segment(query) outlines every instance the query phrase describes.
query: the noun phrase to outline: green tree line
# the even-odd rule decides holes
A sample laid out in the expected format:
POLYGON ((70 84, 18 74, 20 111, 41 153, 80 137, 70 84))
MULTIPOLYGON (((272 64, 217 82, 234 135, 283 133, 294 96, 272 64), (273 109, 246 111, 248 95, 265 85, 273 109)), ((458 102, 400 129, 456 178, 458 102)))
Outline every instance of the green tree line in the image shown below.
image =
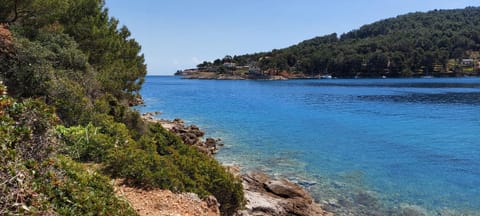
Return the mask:
POLYGON ((446 10, 436 10, 428 12, 416 12, 379 21, 341 35, 333 34, 314 38, 284 49, 277 49, 267 52, 235 56, 230 60, 226 58, 218 59, 213 62, 205 62, 199 65, 200 68, 205 67, 219 66, 231 61, 239 65, 248 65, 258 69, 262 73, 271 71, 275 72, 286 71, 292 74, 311 76, 328 73, 338 77, 379 77, 385 75, 391 77, 408 77, 433 73, 447 75, 451 72, 466 72, 460 63, 462 59, 479 59, 478 51, 480 51, 480 7, 468 7, 464 9, 446 10))

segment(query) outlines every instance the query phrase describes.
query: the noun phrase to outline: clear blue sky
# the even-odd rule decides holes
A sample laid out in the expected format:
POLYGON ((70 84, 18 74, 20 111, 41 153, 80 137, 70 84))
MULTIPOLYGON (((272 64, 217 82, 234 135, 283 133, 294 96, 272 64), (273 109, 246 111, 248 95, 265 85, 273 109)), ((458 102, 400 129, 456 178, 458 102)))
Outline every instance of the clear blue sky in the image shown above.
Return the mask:
POLYGON ((307 39, 335 32, 341 34, 379 20, 411 12, 444 9, 463 8, 467 6, 480 6, 480 0, 303 0, 245 0, 239 1, 212 0, 106 0, 106 5, 111 15, 119 19, 121 24, 129 28, 133 36, 142 46, 142 51, 145 55, 149 75, 171 75, 178 69, 191 68, 205 60, 209 61, 229 55, 238 55, 287 47, 307 39))

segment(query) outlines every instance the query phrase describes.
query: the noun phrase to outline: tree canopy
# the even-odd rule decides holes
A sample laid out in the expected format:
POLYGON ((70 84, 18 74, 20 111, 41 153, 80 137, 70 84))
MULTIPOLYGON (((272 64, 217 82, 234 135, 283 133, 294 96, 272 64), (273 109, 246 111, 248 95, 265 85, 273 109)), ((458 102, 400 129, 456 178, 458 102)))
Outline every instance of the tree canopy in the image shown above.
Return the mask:
MULTIPOLYGON (((462 65, 462 59, 471 59, 475 60, 474 64, 478 64, 480 45, 480 7, 469 7, 464 9, 448 10, 436 10, 424 13, 420 12, 403 15, 379 21, 341 35, 334 34, 313 38, 287 48, 260 53, 234 56, 232 61, 240 65, 248 65, 262 72, 276 75, 282 71, 308 77, 317 76, 321 74, 331 74, 337 77, 378 77, 382 76, 397 77, 405 77, 425 75, 429 73, 441 76, 452 76, 459 73, 466 75, 478 73, 478 65, 474 69, 472 65, 462 65)), ((226 59, 217 59, 213 63, 207 62, 200 64, 199 68, 214 68, 224 64, 226 59)))
POLYGON ((213 195, 219 200, 221 213, 230 215, 243 205, 243 192, 241 182, 227 171, 214 159, 185 144, 176 136, 157 123, 143 121, 138 112, 129 107, 137 99, 146 74, 146 67, 140 45, 133 39, 127 27, 119 25, 119 21, 109 16, 103 0, 0 0, 0 202, 0 215, 57 215, 136 215, 125 201, 117 199, 107 176, 125 179, 125 183, 140 187, 169 189, 175 192, 195 192, 202 197, 213 195), (93 172, 82 163, 96 163, 100 166, 93 172))

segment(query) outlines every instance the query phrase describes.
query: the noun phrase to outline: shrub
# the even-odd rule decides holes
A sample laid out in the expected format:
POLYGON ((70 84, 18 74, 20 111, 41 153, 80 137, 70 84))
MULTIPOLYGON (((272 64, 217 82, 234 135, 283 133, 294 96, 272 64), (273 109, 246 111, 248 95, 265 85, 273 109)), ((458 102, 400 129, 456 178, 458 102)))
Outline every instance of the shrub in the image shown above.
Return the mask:
POLYGON ((112 187, 107 178, 95 172, 91 172, 67 157, 55 154, 59 145, 53 135, 53 127, 57 121, 53 108, 38 100, 28 99, 22 102, 18 102, 4 95, 4 88, 0 84, 0 156, 0 215, 130 215, 135 215, 134 211, 129 207, 127 203, 116 198, 112 187))
POLYGON ((67 157, 60 156, 56 159, 51 161, 52 165, 48 172, 43 176, 36 179, 35 183, 41 192, 43 192, 48 198, 56 212, 61 215, 136 215, 135 211, 131 208, 127 202, 116 197, 112 186, 108 178, 93 171, 89 171, 81 165, 73 161, 67 157))
POLYGON ((127 184, 134 186, 142 187, 147 189, 156 188, 169 189, 175 192, 185 191, 185 180, 186 176, 181 172, 178 169, 172 162, 161 156, 153 152, 147 152, 140 149, 127 148, 122 150, 114 152, 110 156, 105 169, 109 173, 114 177, 118 177, 125 178, 127 184))
POLYGON ((52 128, 58 121, 53 108, 39 100, 27 99, 21 103, 13 102, 10 106, 6 107, 4 116, 2 117, 7 121, 14 122, 13 130, 6 132, 13 134, 8 136, 13 138, 11 140, 5 140, 9 142, 8 147, 15 149, 21 158, 25 160, 30 160, 41 161, 49 157, 57 147, 52 128))
POLYGON ((44 47, 38 42, 29 40, 25 38, 19 37, 14 41, 15 53, 15 57, 6 68, 1 70, 2 76, 5 80, 6 84, 9 88, 9 94, 20 97, 45 96, 49 87, 50 81, 54 76, 54 69, 51 62, 47 58, 54 53, 44 47))
POLYGON ((217 161, 189 146, 182 145, 180 151, 168 156, 180 170, 196 183, 195 187, 199 189, 193 191, 202 196, 210 194, 214 195, 221 205, 220 209, 223 215, 232 215, 233 213, 244 205, 244 199, 243 188, 240 180, 234 177, 231 173, 227 172, 223 166, 217 161), (204 190, 208 193, 203 193, 204 190))
POLYGON ((108 150, 114 147, 114 144, 110 136, 100 133, 100 128, 96 127, 89 123, 86 127, 78 126, 67 128, 65 126, 61 125, 56 128, 57 132, 65 144, 65 153, 69 154, 73 159, 87 162, 102 162, 108 150))
POLYGON ((30 125, 20 124, 16 124, 21 122, 25 123, 25 121, 19 121, 25 110, 25 104, 16 102, 16 101, 4 95, 5 91, 4 86, 0 84, 0 176, 0 215, 26 214, 26 212, 44 214, 49 207, 43 196, 36 194, 32 189, 33 172, 25 165, 36 166, 35 161, 26 161, 30 158, 24 156, 30 155, 24 145, 30 146, 32 131, 30 125))
POLYGON ((85 95, 85 91, 79 84, 67 79, 61 78, 59 79, 54 79, 49 90, 49 97, 52 105, 57 107, 57 112, 58 116, 62 119, 63 123, 68 126, 75 125, 79 124, 85 119, 89 120, 89 115, 91 115, 92 106, 89 100, 85 95))
POLYGON ((96 121, 85 126, 75 126, 68 128, 61 125, 56 128, 60 138, 64 142, 66 147, 65 152, 75 159, 86 162, 95 162, 99 163, 105 161, 109 151, 115 148, 119 148, 129 146, 135 146, 135 141, 130 137, 130 132, 124 124, 115 122, 111 116, 103 114, 96 114, 95 117, 96 121))
POLYGON ((201 153, 192 147, 183 144, 177 136, 166 130, 158 124, 149 124, 149 129, 147 133, 133 145, 123 148, 116 148, 112 149, 106 162, 105 171, 115 177, 120 177, 125 178, 126 183, 136 186, 147 188, 158 188, 169 189, 176 192, 192 192, 197 193, 200 197, 204 197, 208 195, 214 195, 218 200, 221 205, 220 209, 223 215, 231 215, 237 210, 242 207, 244 203, 242 186, 240 180, 235 178, 232 174, 228 173, 216 160, 206 155, 201 153))

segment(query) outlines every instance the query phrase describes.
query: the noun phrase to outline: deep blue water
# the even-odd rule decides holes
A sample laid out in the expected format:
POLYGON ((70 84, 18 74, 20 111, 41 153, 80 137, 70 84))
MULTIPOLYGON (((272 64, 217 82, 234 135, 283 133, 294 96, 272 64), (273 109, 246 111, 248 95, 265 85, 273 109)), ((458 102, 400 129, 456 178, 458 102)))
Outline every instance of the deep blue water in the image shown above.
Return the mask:
POLYGON ((330 199, 351 201, 355 207, 363 200, 355 200, 360 190, 374 197, 377 203, 388 208, 403 205, 416 205, 434 213, 447 209, 455 214, 463 213, 475 215, 480 211, 480 78, 444 79, 392 79, 252 81, 186 80, 174 77, 161 77, 149 76, 141 92, 147 106, 138 108, 142 111, 162 111, 160 118, 181 118, 206 130, 208 136, 221 137, 226 145, 216 157, 223 162, 237 164, 248 169, 260 169, 272 175, 287 177, 306 186, 319 202, 330 199))

